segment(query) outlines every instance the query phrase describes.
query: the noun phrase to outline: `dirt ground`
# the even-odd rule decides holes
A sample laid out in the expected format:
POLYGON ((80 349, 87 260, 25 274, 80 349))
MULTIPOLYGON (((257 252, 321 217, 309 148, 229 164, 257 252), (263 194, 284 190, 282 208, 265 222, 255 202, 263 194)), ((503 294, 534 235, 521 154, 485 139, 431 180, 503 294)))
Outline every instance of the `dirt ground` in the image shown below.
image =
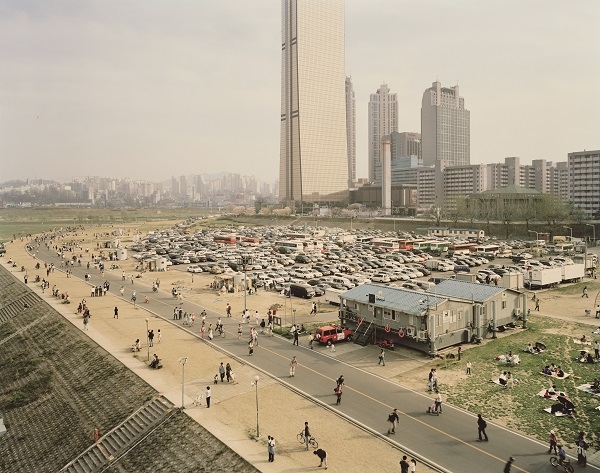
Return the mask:
MULTIPOLYGON (((185 411, 262 471, 289 471, 316 466, 313 455, 306 455, 294 437, 306 419, 314 419, 313 428, 319 435, 319 442, 327 448, 330 458, 330 469, 337 471, 356 471, 375 466, 359 455, 345 455, 349 451, 368 448, 373 454, 369 458, 378 458, 377 467, 382 471, 397 471, 401 453, 384 442, 353 426, 315 404, 294 394, 275 382, 261 383, 260 395, 274 406, 286 406, 282 409, 265 409, 261 410, 262 436, 258 443, 252 439, 256 421, 254 410, 247 407, 254 401, 254 389, 249 385, 254 374, 249 367, 234 367, 240 383, 229 392, 216 393, 210 419, 200 407, 185 411), (263 460, 266 455, 265 438, 267 434, 275 436, 277 443, 277 468, 263 460), (286 419, 282 423, 282 411, 286 419)), ((144 327, 140 327, 140 306, 137 312, 120 300, 122 322, 117 329, 112 320, 112 308, 118 299, 118 288, 107 298, 89 298, 88 287, 81 281, 67 278, 58 272, 51 278, 64 290, 68 290, 74 302, 84 297, 93 305, 93 311, 104 315, 92 318, 90 335, 112 353, 130 345, 135 338, 143 339, 144 327)), ((183 293, 183 302, 189 300, 224 314, 227 303, 231 303, 234 320, 238 321, 244 306, 244 294, 224 294, 209 288, 214 275, 185 273, 185 265, 158 273, 143 273, 141 278, 136 278, 134 286, 149 285, 159 277, 161 291, 176 287, 183 293)), ((186 368, 186 388, 192 397, 186 398, 187 405, 213 376, 214 368, 223 355, 204 344, 199 344, 190 335, 166 322, 152 320, 153 326, 161 329, 164 338, 157 350, 161 358, 172 359, 192 353, 200 359, 211 361, 186 368)), ((537 292, 541 310, 536 315, 591 325, 600 325, 593 315, 595 300, 600 291, 600 283, 587 280, 589 299, 581 297, 581 288, 574 285, 572 290, 537 292), (592 317, 586 316, 585 310, 592 310, 592 317)), ((429 369, 447 362, 439 359, 430 360, 414 352, 397 350, 398 360, 397 368, 388 360, 390 379, 417 391, 425 391, 429 369)), ((277 307, 284 323, 292 323, 292 310, 287 299, 278 294, 259 290, 258 294, 247 296, 247 306, 253 315, 255 310, 264 315, 269 308, 277 307)), ((177 403, 180 383, 179 365, 153 373, 148 380, 159 391, 171 396, 177 403)), ((97 235, 115 230, 109 227, 89 227, 74 238, 80 240, 85 263, 98 243, 110 238, 97 235)), ((5 261, 11 256, 19 263, 27 266, 30 275, 35 275, 34 260, 23 252, 23 243, 18 241, 8 244, 5 261)), ((311 302, 293 299, 296 323, 310 323, 315 320, 309 315, 311 302)), ((443 383, 450 388, 458 385, 466 378, 462 369, 443 371, 443 383)), ((121 268, 109 271, 137 276, 136 262, 131 258, 117 263, 121 268)), ((318 319, 324 321, 337 319, 336 309, 320 303, 318 319)), ((140 236, 136 226, 123 227, 126 233, 121 239, 122 244, 127 246, 140 236)), ((134 359, 129 352, 125 361, 133 370, 139 369, 143 356, 134 359)), ((82 322, 70 311, 65 316, 78 325, 82 322)), ((125 285, 125 301, 129 300, 131 288, 128 280, 125 285)), ((353 360, 349 347, 344 361, 353 360)), ((420 463, 418 472, 431 471, 420 463)), ((463 354, 476 347, 465 346, 463 354)), ((345 355, 343 350, 338 350, 339 356, 345 355)), ((57 305, 64 312, 66 306, 57 305)), ((357 354, 357 364, 362 363, 357 354)), ((502 419, 494 420, 502 425, 502 419)))

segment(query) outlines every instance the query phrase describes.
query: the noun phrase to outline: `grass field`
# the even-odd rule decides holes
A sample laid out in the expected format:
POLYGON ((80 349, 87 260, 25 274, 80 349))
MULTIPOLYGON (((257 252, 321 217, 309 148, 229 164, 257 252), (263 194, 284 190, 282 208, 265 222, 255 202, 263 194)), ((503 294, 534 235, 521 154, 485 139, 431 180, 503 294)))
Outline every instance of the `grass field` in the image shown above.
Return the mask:
MULTIPOLYGON (((594 447, 592 451, 600 449, 600 411, 594 409, 600 405, 600 396, 594 396, 575 388, 581 384, 593 382, 594 378, 600 376, 599 364, 585 364, 574 360, 582 347, 573 343, 573 338, 580 338, 584 333, 590 340, 592 328, 588 325, 577 324, 549 318, 531 317, 527 328, 483 346, 464 351, 462 362, 437 362, 442 391, 447 389, 448 402, 462 407, 474 413, 479 413, 490 419, 497 419, 509 426, 546 442, 550 430, 554 429, 562 442, 572 448, 574 440, 580 431, 585 431, 594 447), (544 388, 548 388, 554 383, 558 389, 565 392, 577 407, 574 415, 566 417, 556 417, 541 410, 555 403, 536 395, 544 388), (551 363, 562 366, 565 371, 572 374, 568 379, 560 380, 539 374, 542 368, 551 363), (505 389, 489 381, 493 378, 498 378, 502 371, 510 371, 519 382, 513 389, 505 389), (510 350, 521 357, 520 365, 510 367, 494 359, 497 355, 506 354, 510 350), (537 355, 522 352, 529 342, 533 344, 538 341, 546 344, 547 350, 537 355), (444 387, 444 372, 459 377, 460 381, 452 386, 444 387), (467 360, 473 362, 473 374, 469 376, 464 375, 467 360)), ((589 350, 593 353, 593 347, 587 346, 589 350)))

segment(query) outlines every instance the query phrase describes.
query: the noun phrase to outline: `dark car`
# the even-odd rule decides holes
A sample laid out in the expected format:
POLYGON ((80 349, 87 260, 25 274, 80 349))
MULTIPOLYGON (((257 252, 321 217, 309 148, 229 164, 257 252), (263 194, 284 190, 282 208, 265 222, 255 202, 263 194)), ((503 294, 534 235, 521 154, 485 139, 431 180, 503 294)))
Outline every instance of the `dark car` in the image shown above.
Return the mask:
POLYGON ((314 297, 316 294, 314 288, 308 284, 290 284, 290 293, 292 296, 304 298, 308 299, 314 297))

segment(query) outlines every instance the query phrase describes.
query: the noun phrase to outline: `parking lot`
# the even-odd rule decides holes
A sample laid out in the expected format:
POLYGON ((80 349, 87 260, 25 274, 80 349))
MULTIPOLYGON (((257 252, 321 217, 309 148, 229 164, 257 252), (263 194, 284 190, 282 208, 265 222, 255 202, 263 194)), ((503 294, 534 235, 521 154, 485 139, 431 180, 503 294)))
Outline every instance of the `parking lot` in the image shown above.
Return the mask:
MULTIPOLYGON (((204 230, 189 234, 178 227, 149 233, 129 248, 134 251, 133 257, 145 265, 150 261, 160 261, 171 270, 184 271, 200 275, 208 274, 222 278, 243 280, 245 274, 249 290, 259 288, 277 291, 290 291, 292 296, 308 298, 324 296, 327 301, 335 301, 340 292, 365 283, 374 283, 424 292, 445 279, 468 273, 473 282, 501 285, 513 284, 510 274, 521 274, 525 276, 525 287, 532 270, 574 265, 575 253, 561 248, 560 254, 549 254, 555 248, 545 247, 540 242, 519 240, 503 241, 471 236, 443 237, 428 237, 399 232, 384 232, 372 230, 358 230, 350 232, 339 229, 321 229, 306 227, 273 227, 241 227, 234 230, 204 230)), ((586 266, 588 270, 597 262, 596 256, 589 256, 586 266)), ((518 288, 523 288, 523 280, 516 279, 518 288)))

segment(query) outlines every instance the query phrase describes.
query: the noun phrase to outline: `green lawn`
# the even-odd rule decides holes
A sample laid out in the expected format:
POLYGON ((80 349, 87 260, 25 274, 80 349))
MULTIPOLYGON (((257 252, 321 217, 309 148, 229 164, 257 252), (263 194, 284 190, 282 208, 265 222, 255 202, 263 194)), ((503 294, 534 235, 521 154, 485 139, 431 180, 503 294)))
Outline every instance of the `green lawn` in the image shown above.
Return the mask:
MULTIPOLYGON (((550 430, 554 429, 565 446, 574 447, 573 442, 579 431, 584 431, 593 442, 596 449, 600 448, 600 412, 593 408, 600 406, 600 398, 579 390, 575 387, 593 381, 594 377, 600 376, 600 364, 590 365, 577 362, 575 358, 582 346, 573 343, 573 337, 579 338, 583 333, 590 339, 593 327, 539 317, 531 317, 527 330, 518 329, 515 333, 482 346, 464 351, 462 362, 439 362, 441 389, 446 392, 448 402, 462 407, 474 413, 481 413, 485 417, 505 422, 507 426, 546 441, 550 430), (554 403, 536 395, 543 389, 549 387, 553 382, 560 391, 565 391, 576 406, 576 414, 566 417, 557 417, 541 411, 554 403), (461 375, 461 381, 451 388, 443 385, 445 370, 464 373, 467 359, 473 363, 473 374, 469 377, 461 375), (560 380, 538 374, 544 366, 551 363, 562 366, 565 372, 573 373, 568 379, 560 380), (490 382, 491 377, 497 378, 504 370, 511 371, 519 383, 512 389, 506 389, 490 382), (517 366, 509 367, 495 360, 496 355, 505 354, 510 350, 521 357, 521 362, 517 366), (546 344, 548 350, 538 355, 527 354, 522 351, 527 345, 538 341, 546 344)), ((587 348, 593 352, 593 346, 587 348)))

